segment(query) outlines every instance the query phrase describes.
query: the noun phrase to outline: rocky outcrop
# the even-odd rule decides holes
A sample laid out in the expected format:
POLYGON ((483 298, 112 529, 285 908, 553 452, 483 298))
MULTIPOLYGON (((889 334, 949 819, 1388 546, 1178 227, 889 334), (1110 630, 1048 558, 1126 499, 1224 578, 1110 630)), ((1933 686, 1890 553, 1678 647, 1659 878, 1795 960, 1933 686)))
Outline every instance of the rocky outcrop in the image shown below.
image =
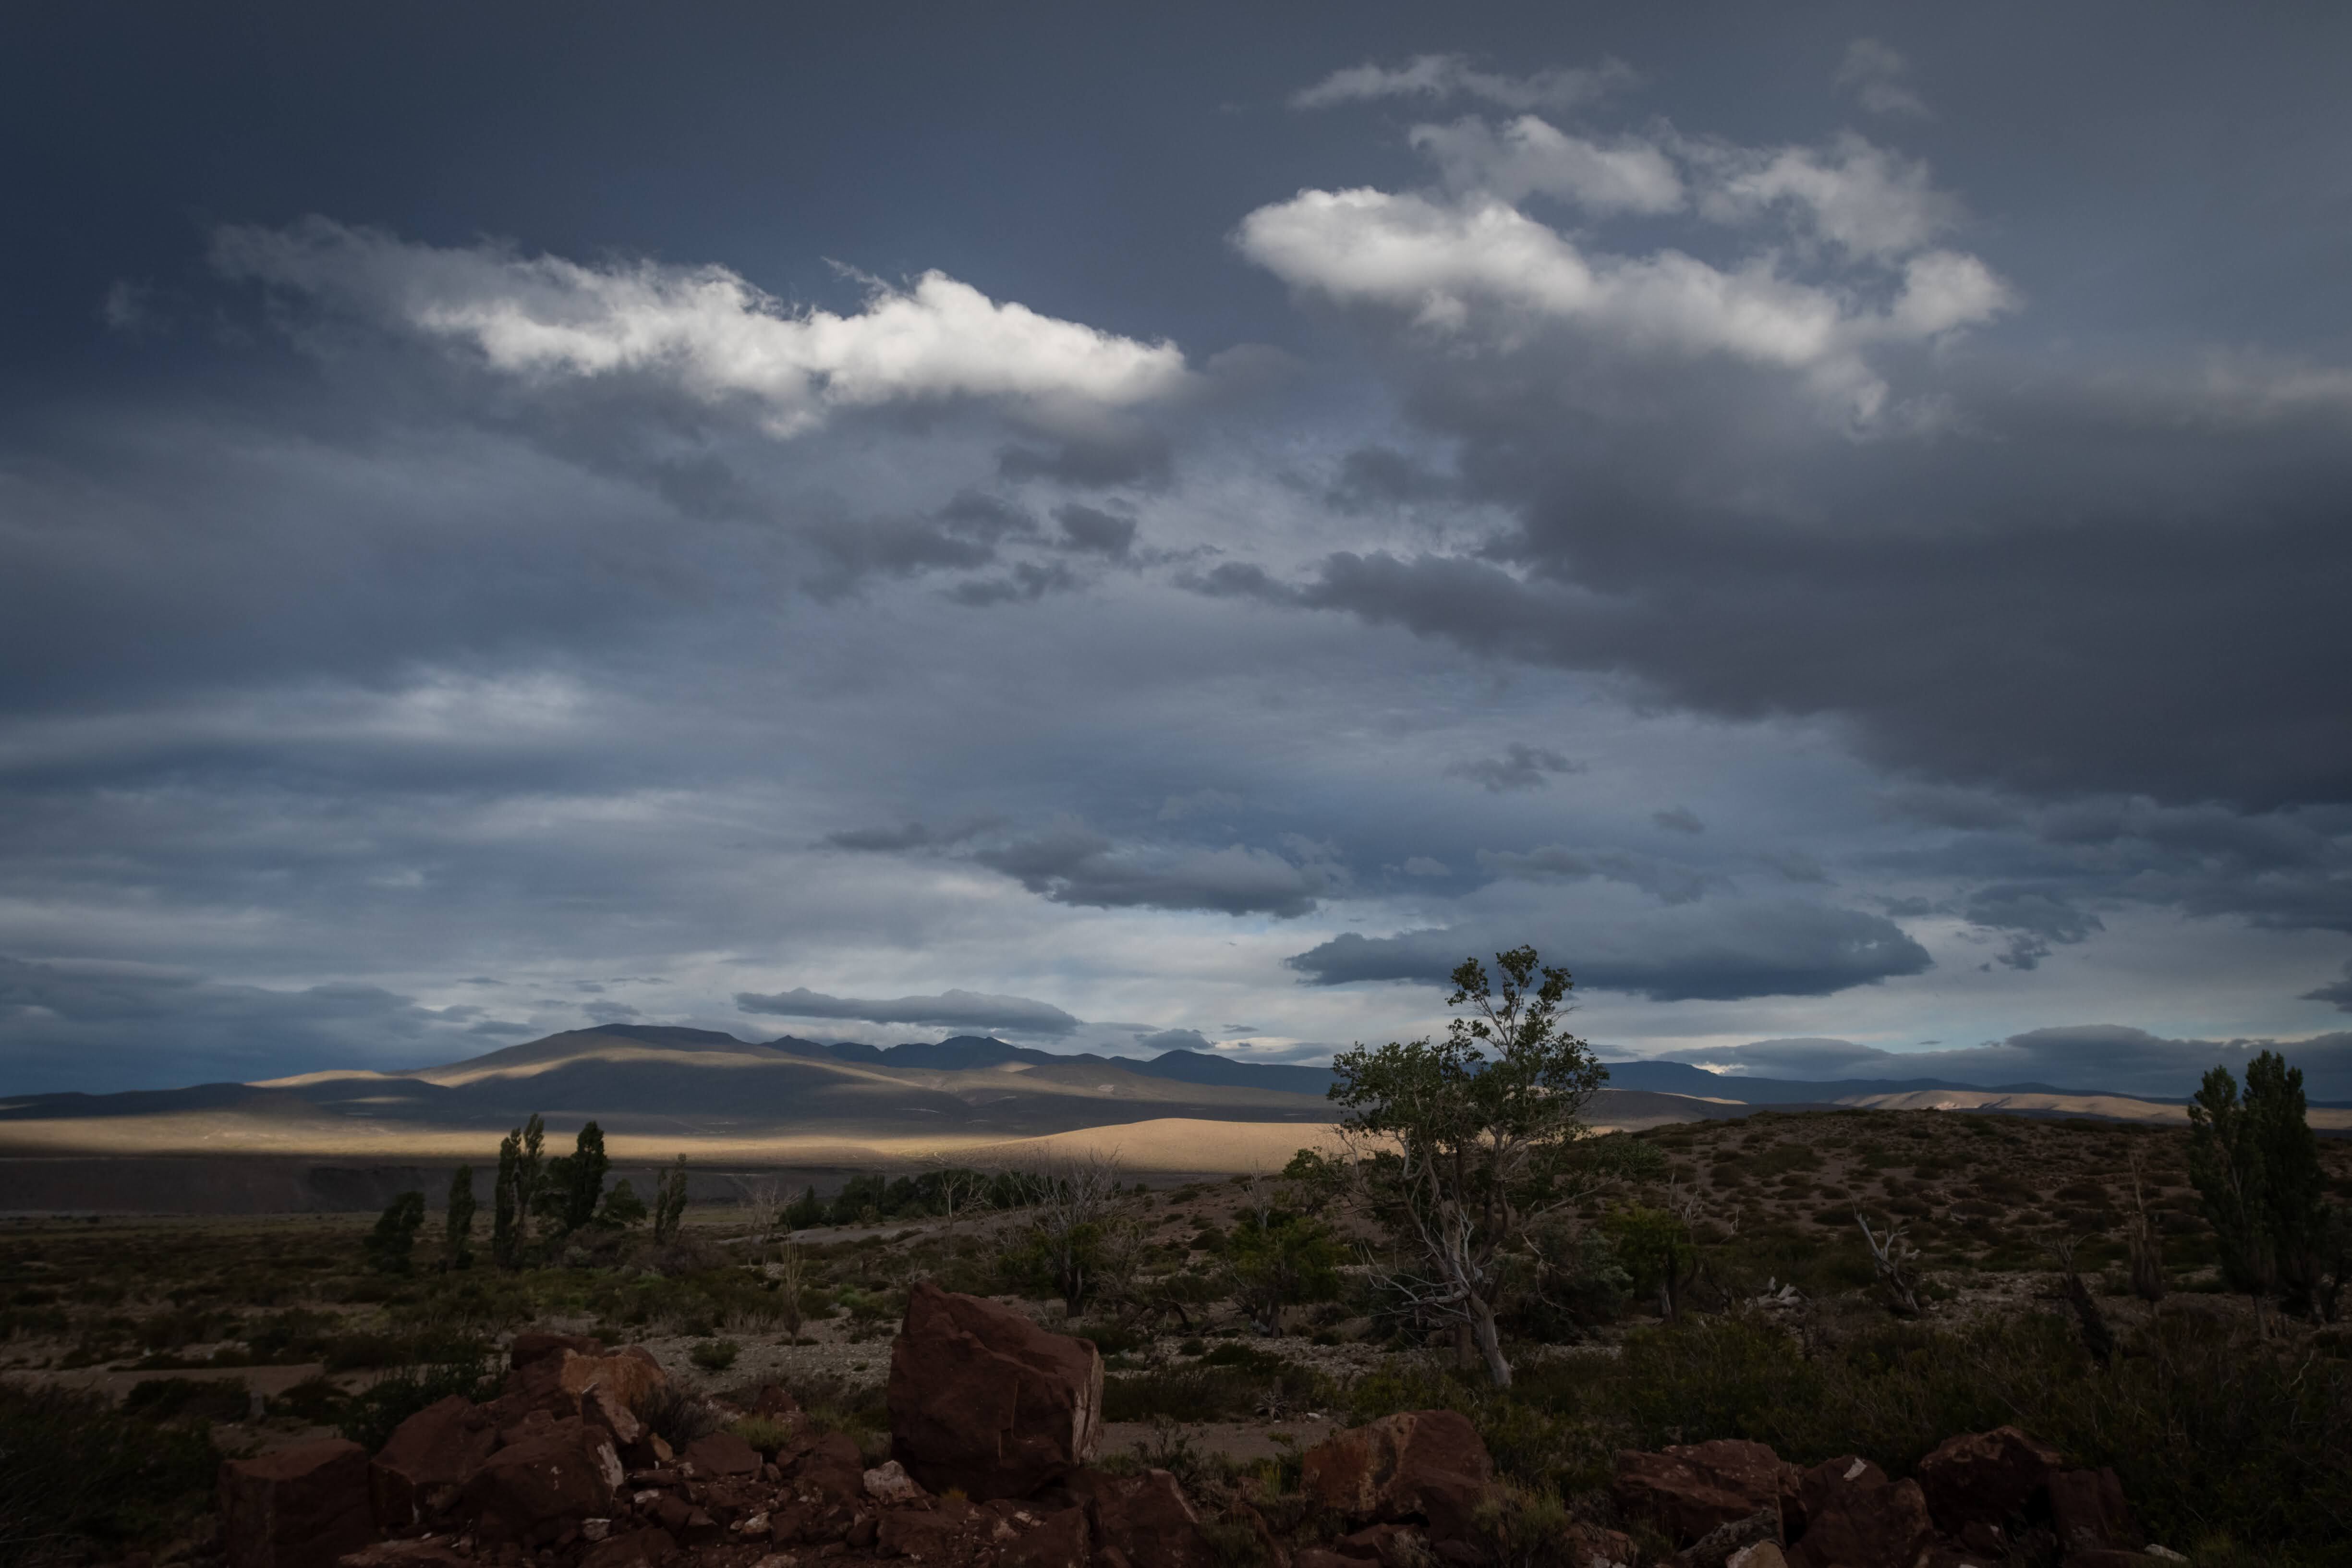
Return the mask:
POLYGON ((1789 1557, 1794 1568, 1911 1568, 1934 1534, 1934 1526, 1920 1487, 1910 1479, 1889 1482, 1881 1475, 1839 1487, 1806 1521, 1803 1532, 1789 1557))
POLYGON ((973 1500, 1019 1498, 1078 1469, 1092 1458, 1097 1443, 1103 1387, 1102 1358, 1090 1342, 1048 1332, 1023 1315, 978 1298, 944 1291, 924 1280, 913 1286, 901 1331, 893 1349, 887 1392, 895 1459, 934 1493, 958 1489, 973 1500))
POLYGON ((1768 1509, 1779 1514, 1795 1499, 1799 1472, 1762 1443, 1724 1439, 1649 1452, 1623 1451, 1616 1456, 1611 1495, 1627 1517, 1649 1521, 1681 1547, 1688 1547, 1718 1527, 1745 1521, 1768 1509))
POLYGON ((373 1533, 369 1489, 370 1468, 368 1453, 355 1443, 333 1437, 222 1465, 217 1482, 223 1541, 229 1568, 330 1568, 341 1555, 362 1547, 373 1533))
POLYGON ((1937 1528, 1956 1538, 1971 1523, 2005 1530, 2024 1515, 2063 1462, 2056 1450, 2012 1426, 2004 1426, 1990 1431, 1950 1438, 1921 1459, 1915 1471, 1937 1528))
POLYGON ((2063 1471, 2050 1476, 2047 1486, 2052 1521, 2062 1550, 2069 1554, 2069 1560, 2102 1551, 2134 1551, 2145 1543, 2126 1505, 2118 1478, 2112 1469, 2063 1471))
POLYGON ((457 1508, 483 1539, 538 1548, 578 1538, 584 1519, 610 1517, 612 1501, 625 1476, 617 1455, 605 1434, 577 1418, 545 1424, 493 1452, 467 1484, 457 1508))
POLYGON ((1090 1489, 1096 1558, 1106 1568, 1216 1568, 1217 1559, 1201 1526, 1201 1521, 1171 1471, 1154 1468, 1134 1478, 1097 1478, 1090 1489))
POLYGON ((451 1395, 404 1421, 369 1465, 368 1477, 374 1521, 384 1530, 400 1530, 437 1519, 453 1506, 466 1484, 488 1459, 499 1442, 498 1426, 488 1412, 460 1396, 451 1395))
POLYGON ((1492 1458, 1468 1419, 1452 1411, 1404 1412, 1337 1434, 1304 1454, 1302 1487, 1312 1502, 1357 1523, 1423 1521, 1433 1542, 1466 1541, 1474 1532, 1473 1512, 1493 1491, 1492 1458))

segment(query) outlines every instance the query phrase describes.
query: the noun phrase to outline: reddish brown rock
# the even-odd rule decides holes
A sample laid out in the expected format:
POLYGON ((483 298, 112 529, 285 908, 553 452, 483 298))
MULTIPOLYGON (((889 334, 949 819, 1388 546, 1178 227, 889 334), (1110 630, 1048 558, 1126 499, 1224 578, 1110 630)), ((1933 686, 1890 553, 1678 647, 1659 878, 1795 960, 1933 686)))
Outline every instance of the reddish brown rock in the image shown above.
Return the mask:
POLYGON ((1336 1434, 1303 1456, 1303 1489, 1313 1501, 1353 1520, 1396 1521, 1416 1518, 1426 1521, 1434 1541, 1461 1540, 1472 1533, 1472 1512, 1493 1489, 1493 1463, 1474 1426, 1464 1416, 1450 1411, 1405 1412, 1336 1434))
POLYGON ((499 1442, 490 1412, 454 1394, 415 1414, 399 1426, 369 1466, 369 1484, 374 1521, 383 1530, 404 1529, 445 1513, 499 1442))
POLYGON ((697 1439, 681 1454, 681 1463, 691 1466, 696 1473, 704 1477, 756 1475, 762 1462, 761 1455, 740 1436, 722 1430, 697 1439))
POLYGON ((593 1546, 585 1556, 580 1568, 656 1568, 677 1551, 677 1542, 658 1527, 638 1530, 624 1535, 614 1536, 593 1546))
POLYGON ((1332 1542, 1332 1549, 1359 1565, 1376 1563, 1383 1568, 1417 1568, 1432 1556, 1428 1537, 1423 1529, 1403 1522, 1383 1522, 1352 1532, 1332 1542))
POLYGON ((600 1341, 587 1336, 577 1336, 534 1331, 527 1331, 517 1334, 510 1346, 509 1358, 510 1368, 520 1370, 536 1362, 556 1356, 567 1351, 588 1356, 602 1355, 604 1347, 600 1341))
POLYGON ((1068 1508, 1047 1515, 1034 1528, 1003 1547, 1000 1559, 1001 1568, 1091 1568, 1091 1531, 1085 1508, 1068 1508))
POLYGON ((1107 1563, 1123 1563, 1132 1568, 1215 1568, 1216 1560, 1198 1519, 1171 1471, 1151 1469, 1133 1478, 1090 1477, 1095 1551, 1107 1563))
POLYGON ((225 1462, 219 1473, 218 1490, 224 1547, 230 1568, 329 1568, 338 1558, 365 1544, 373 1533, 368 1455, 359 1445, 334 1437, 249 1458, 225 1462))
POLYGON ((1920 1487, 1912 1479, 1870 1486, 1857 1482, 1838 1489, 1807 1521, 1804 1532, 1789 1556, 1797 1568, 1910 1568, 1934 1534, 1934 1526, 1920 1487))
POLYGON ((1293 1555, 1293 1568, 1356 1568, 1357 1560, 1323 1547, 1307 1547, 1299 1550, 1293 1555))
POLYGON ((1778 1509, 1794 1501, 1799 1472, 1762 1443, 1721 1439, 1695 1445, 1671 1447, 1658 1453, 1620 1451, 1610 1491, 1619 1506, 1629 1517, 1650 1520, 1680 1547, 1689 1545, 1719 1526, 1745 1520, 1767 1507, 1778 1509))
POLYGON ((1855 1487, 1873 1488, 1888 1485, 1888 1477, 1877 1465, 1857 1456, 1844 1455, 1803 1470, 1796 1483, 1793 1501, 1783 1501, 1783 1540, 1793 1540, 1801 1535, 1809 1520, 1827 1509, 1838 1495, 1855 1487))
POLYGON ((447 1540, 424 1539, 386 1541, 365 1546, 337 1559, 336 1568, 469 1568, 468 1561, 454 1551, 447 1540))
POLYGON ((2064 1558, 2064 1568, 2148 1568, 2157 1561, 2142 1552, 2120 1548, 2100 1548, 2070 1554, 2064 1558))
POLYGON ((877 1522, 876 1546, 882 1554, 906 1557, 919 1563, 940 1563, 950 1559, 962 1527, 958 1520, 938 1512, 902 1508, 886 1512, 877 1522))
POLYGON ((2058 1452, 2014 1427, 2006 1426, 1986 1432, 1950 1438, 1920 1460, 1915 1472, 1937 1529, 1955 1536, 1971 1521, 1999 1527, 2022 1512, 2062 1463, 2058 1452))
POLYGON ((789 1421, 801 1415, 802 1410, 794 1397, 784 1388, 773 1384, 762 1385, 757 1392, 752 1405, 752 1414, 781 1421, 789 1421))
POLYGON ((2118 1478, 2111 1468, 2057 1472, 2047 1482, 2052 1519, 2061 1547, 2072 1563, 2078 1555, 2103 1550, 2137 1549, 2144 1542, 2128 1510, 2118 1478))
POLYGON ((1097 1440, 1103 1386, 1102 1358, 1090 1342, 1048 1332, 1020 1314, 971 1296, 945 1292, 926 1280, 912 1288, 901 1331, 894 1346, 887 1391, 895 1458, 934 1493, 959 1488, 973 1500, 1020 1497, 1075 1470, 1091 1459, 1097 1440))
POLYGON ((575 1530, 585 1518, 605 1516, 625 1475, 618 1458, 604 1433, 573 1417, 496 1451, 467 1484, 458 1510, 474 1521, 478 1532, 486 1540, 519 1542, 530 1548, 551 1543, 575 1530))
POLYGON ((1717 1526, 1676 1556, 1678 1568, 1725 1568, 1729 1560, 1745 1549, 1762 1542, 1779 1546, 1782 1539, 1782 1516, 1778 1507, 1769 1505, 1746 1519, 1717 1526))

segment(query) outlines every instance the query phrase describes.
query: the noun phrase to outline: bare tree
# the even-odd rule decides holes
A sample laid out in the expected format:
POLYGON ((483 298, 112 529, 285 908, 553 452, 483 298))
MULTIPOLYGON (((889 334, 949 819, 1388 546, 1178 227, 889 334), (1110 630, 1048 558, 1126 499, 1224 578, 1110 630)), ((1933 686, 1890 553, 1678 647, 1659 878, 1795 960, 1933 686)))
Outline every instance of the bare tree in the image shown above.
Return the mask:
POLYGON ((941 1205, 947 1231, 953 1233, 959 1213, 965 1211, 992 1184, 995 1171, 959 1161, 955 1156, 940 1152, 931 1152, 921 1157, 941 1205))
POLYGON ((2084 1348, 2100 1365, 2105 1366, 2113 1360, 2116 1342, 2103 1312, 2080 1275, 2075 1259, 2077 1239, 2064 1237, 2043 1241, 2043 1248, 2057 1262, 2063 1275, 2062 1292, 2077 1318, 2084 1348))
POLYGON ((2147 1205, 2141 1152, 2136 1148, 2130 1151, 2129 1163, 2134 1201, 2134 1215, 2126 1237, 2132 1286, 2136 1294, 2152 1306, 2163 1300, 2168 1289, 2161 1258, 2161 1243, 2147 1205))
POLYGON ((1069 1152, 1045 1152, 1027 1161, 1021 1171, 1032 1198, 1029 1225, 1032 1245, 1070 1315, 1076 1315, 1097 1286, 1107 1258, 1108 1230, 1119 1195, 1122 1167, 1117 1150, 1091 1148, 1069 1152))
POLYGON ((1917 1297, 1914 1268, 1918 1255, 1916 1247, 1903 1238, 1901 1224, 1890 1222, 1883 1237, 1874 1232, 1859 1206, 1853 1211, 1855 1221, 1871 1252, 1874 1267, 1891 1309, 1902 1316, 1918 1316, 1922 1310, 1917 1297))
POLYGON ((797 1342, 803 1324, 803 1292, 807 1281, 806 1252, 788 1233, 780 1249, 774 1274, 779 1300, 779 1315, 789 1337, 797 1342))

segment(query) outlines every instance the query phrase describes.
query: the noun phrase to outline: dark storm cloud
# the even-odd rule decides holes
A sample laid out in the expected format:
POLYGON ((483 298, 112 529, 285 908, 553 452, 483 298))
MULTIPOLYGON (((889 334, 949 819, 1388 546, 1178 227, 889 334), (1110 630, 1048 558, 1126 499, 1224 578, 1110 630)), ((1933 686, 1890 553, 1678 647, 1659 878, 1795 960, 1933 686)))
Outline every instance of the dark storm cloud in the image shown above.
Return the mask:
POLYGON ((2305 1072, 2306 1094, 2315 1100, 2352 1100, 2352 1033, 2333 1033, 2299 1039, 2210 1040, 2168 1038, 2118 1025, 2039 1029, 1974 1047, 1896 1052, 1835 1039, 1771 1040, 1717 1049, 1668 1053, 1668 1058, 1749 1076, 1808 1079, 1929 1078, 1987 1087, 2034 1084, 2081 1091, 2099 1090, 2179 1100, 2191 1095, 2205 1071, 2221 1065, 2242 1076, 2247 1061, 2263 1049, 2274 1049, 2305 1072))
POLYGON ((1222 849, 1190 848, 1156 851, 1118 848, 1111 839, 1084 826, 1067 825, 972 856, 976 860, 1017 879, 1027 889, 1056 903, 1101 908, 1148 908, 1297 918, 1315 910, 1319 898, 1331 890, 1333 879, 1326 867, 1297 863, 1271 852, 1237 844, 1222 849))
POLYGON ((2046 889, 2011 886, 1981 889, 1965 905, 1964 917, 1972 923, 2008 933, 2011 947, 1996 961, 2015 970, 2032 970, 2051 954, 2053 946, 2080 943, 2105 927, 2095 913, 2074 907, 2063 897, 2046 889))
POLYGON ((1666 905, 1690 903, 1731 884, 1722 874, 1633 852, 1612 849, 1572 849, 1558 846, 1547 846, 1525 852, 1479 850, 1479 865, 1497 877, 1538 880, 1574 881, 1595 877, 1641 889, 1666 905))
POLYGON ((1095 508, 1071 503, 1056 509, 1054 515, 1061 529, 1066 548, 1102 555, 1114 560, 1125 560, 1133 549, 1139 525, 1133 518, 1118 516, 1095 508))
POLYGON ((1686 806, 1675 806, 1656 811, 1652 814, 1652 822, 1660 828, 1683 834, 1696 835, 1705 833, 1705 823, 1686 806))
POLYGON ((1584 772, 1586 765, 1551 750, 1512 742, 1501 756, 1473 759, 1452 764, 1446 771, 1449 776, 1464 777, 1476 783, 1492 793, 1538 789, 1546 786, 1549 777, 1584 772))
POLYGON ((1642 994, 1655 1000, 1731 999, 1777 995, 1821 995, 1928 969, 1930 955, 1891 921, 1862 911, 1809 903, 1785 902, 1708 903, 1633 919, 1616 919, 1580 929, 1572 917, 1553 917, 1546 931, 1471 925, 1406 931, 1385 939, 1346 933, 1286 961, 1315 984, 1332 985, 1369 981, 1409 981, 1438 984, 1466 955, 1485 955, 1531 940, 1540 951, 1573 954, 1573 973, 1580 987, 1642 994))
POLYGON ((248 1081, 341 1065, 402 1066, 445 1052, 447 1060, 478 1055, 483 1047, 466 1036, 505 1028, 489 1021, 475 1022, 478 1008, 429 1009, 379 987, 345 983, 282 990, 215 983, 195 974, 129 963, 30 962, 0 956, 0 1050, 9 1093, 48 1092, 93 1089, 93 1062, 104 1062, 116 1082, 248 1081), (404 1054, 397 1064, 383 1059, 387 1047, 404 1054))
POLYGON ((1109 429, 1042 447, 1024 444, 1007 445, 997 455, 997 471, 1009 480, 1046 479, 1082 489, 1163 484, 1169 479, 1174 449, 1165 433, 1139 426, 1109 429))
POLYGON ((2352 1012, 2352 960, 2347 960, 2344 966, 2344 978, 2322 985, 2301 994, 2301 999, 2333 1003, 2339 1011, 2352 1012))
POLYGON ((994 818, 970 818, 936 827, 919 822, 908 822, 898 826, 841 830, 826 834, 824 841, 835 847, 870 853, 901 853, 915 849, 950 847, 966 842, 998 824, 994 818))
POLYGON ((935 995, 905 996, 886 1000, 837 997, 801 988, 780 994, 737 993, 734 1003, 742 1012, 801 1018, 848 1019, 884 1024, 924 1025, 961 1030, 995 1031, 1060 1037, 1079 1029, 1082 1021, 1049 1004, 1021 997, 952 989, 935 995))
POLYGON ((1024 562, 1014 563, 1005 576, 963 582, 946 591, 952 602, 970 607, 982 608, 997 605, 1035 601, 1049 594, 1074 592, 1083 585, 1080 578, 1059 563, 1037 563, 1024 562))
POLYGON ((1339 476, 1327 492, 1328 502, 1340 510, 1351 512, 1453 499, 1459 494, 1459 485, 1453 478, 1430 471, 1405 454, 1386 447, 1370 447, 1348 453, 1341 460, 1339 476))
POLYGON ((1135 1036, 1136 1044, 1147 1052, 1157 1053, 1176 1050, 1207 1052, 1216 1048, 1215 1044, 1196 1031, 1186 1029, 1170 1029, 1135 1036))

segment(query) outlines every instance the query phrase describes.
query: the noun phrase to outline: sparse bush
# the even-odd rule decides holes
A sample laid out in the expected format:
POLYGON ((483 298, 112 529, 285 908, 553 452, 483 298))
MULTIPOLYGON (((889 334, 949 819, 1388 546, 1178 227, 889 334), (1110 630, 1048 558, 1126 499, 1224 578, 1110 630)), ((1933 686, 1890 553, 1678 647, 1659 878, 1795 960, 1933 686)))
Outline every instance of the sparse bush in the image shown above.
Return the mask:
POLYGON ((656 1385, 641 1397, 633 1413, 675 1449, 682 1449, 696 1440, 719 1429, 719 1418, 699 1390, 683 1380, 672 1380, 656 1385))
POLYGON ((729 1429, 764 1457, 772 1458, 778 1449, 792 1439, 797 1429, 795 1424, 762 1415, 751 1415, 735 1422, 729 1429))
POLYGON ((689 1358, 697 1367, 712 1373, 722 1372, 732 1366, 739 1356, 740 1348, 734 1341, 724 1339, 707 1339, 696 1343, 689 1353, 689 1358))
POLYGON ((337 1422, 342 1436, 373 1451, 381 1447, 397 1427, 410 1416, 453 1394, 478 1403, 497 1398, 502 1385, 501 1367, 495 1358, 486 1355, 433 1364, 415 1364, 402 1368, 346 1399, 337 1422))
POLYGON ((113 1408, 101 1394, 59 1387, 0 1384, 0 1563, 33 1565, 71 1562, 100 1554, 111 1561, 131 1546, 157 1542, 208 1506, 219 1457, 200 1426, 161 1423, 113 1408))

